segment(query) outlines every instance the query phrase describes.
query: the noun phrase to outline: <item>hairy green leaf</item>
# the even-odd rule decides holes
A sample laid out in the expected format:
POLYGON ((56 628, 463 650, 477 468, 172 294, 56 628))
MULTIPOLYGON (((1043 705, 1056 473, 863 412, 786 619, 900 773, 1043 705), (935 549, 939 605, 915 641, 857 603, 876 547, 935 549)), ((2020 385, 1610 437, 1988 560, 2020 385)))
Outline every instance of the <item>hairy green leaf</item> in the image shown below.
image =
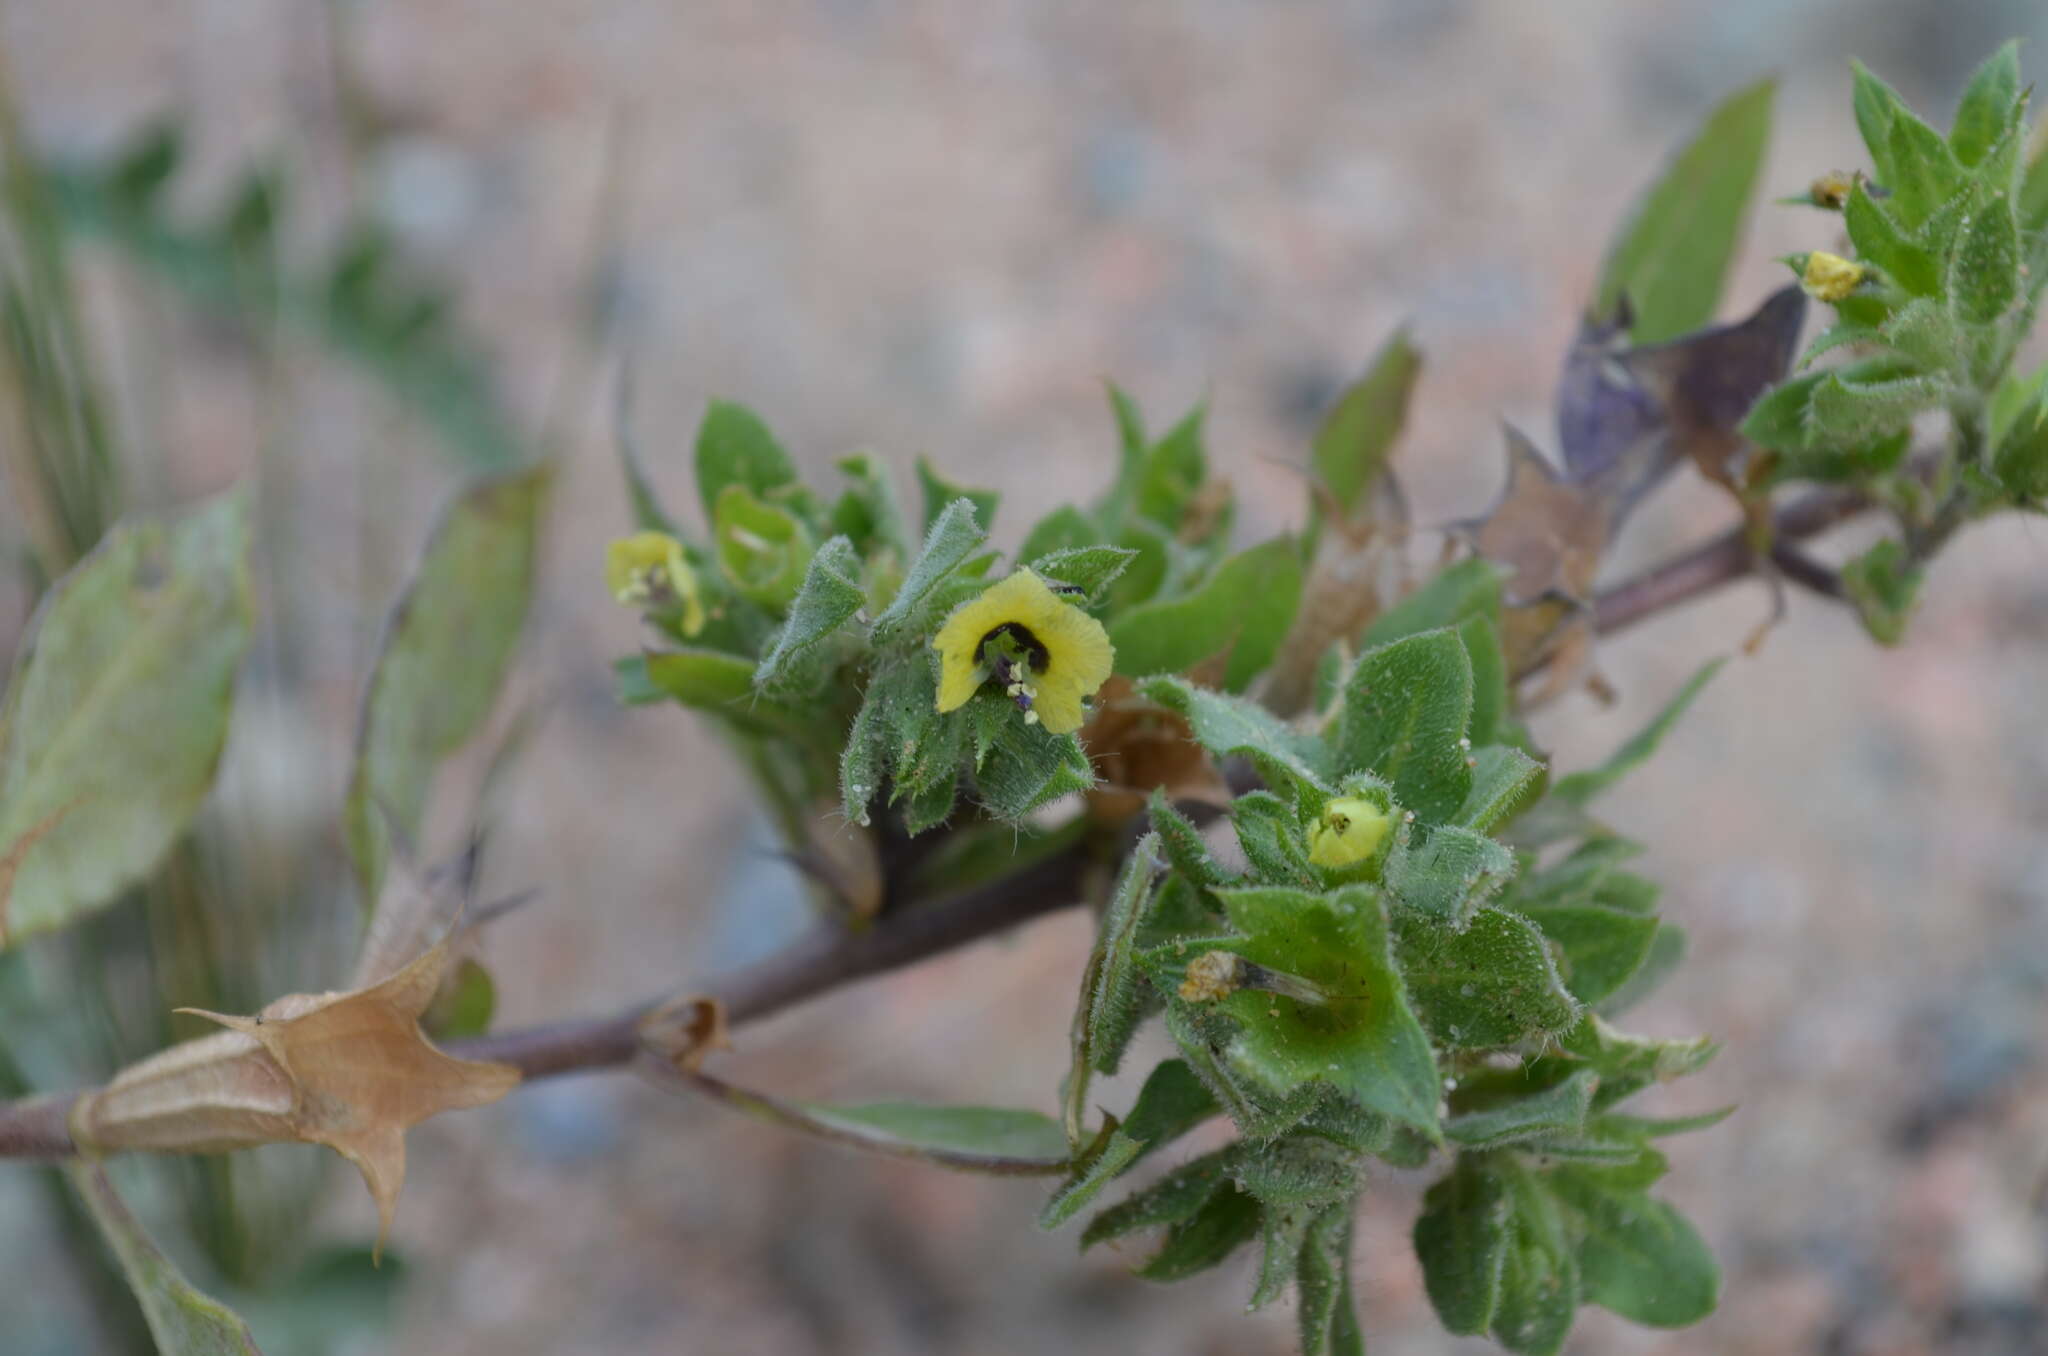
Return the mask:
POLYGON ((1964 166, 1976 166, 2004 135, 2013 121, 2021 90, 2017 40, 2009 40, 1975 70, 1960 99, 1949 141, 1957 160, 1964 166))
POLYGON ((1151 679, 1139 685, 1139 694, 1181 715, 1188 721, 1196 742, 1218 758, 1240 755, 1252 759, 1269 784, 1325 794, 1329 791, 1317 769, 1324 754, 1316 738, 1294 730, 1255 701, 1214 692, 1181 679, 1168 677, 1151 679))
POLYGON ((1465 739, 1473 704, 1473 676, 1468 653, 1455 631, 1441 630, 1414 635, 1363 654, 1347 680, 1333 751, 1339 771, 1371 770, 1391 784, 1398 802, 1427 822, 1442 822, 1453 816, 1464 802, 1472 782, 1465 739))
POLYGON ((1580 1008, 1562 982, 1541 934, 1527 920, 1499 908, 1482 909, 1462 933, 1429 919, 1405 914, 1397 920, 1397 955, 1409 998, 1433 1040, 1446 1049, 1485 1049, 1511 1045, 1568 1030, 1580 1016, 1580 1008))
POLYGON ((1387 887, 1405 908, 1456 930, 1463 930, 1477 911, 1513 877, 1517 861, 1505 847, 1480 832, 1455 825, 1445 825, 1398 839, 1387 863, 1385 877, 1387 887))
POLYGON ((1511 1203, 1507 1189, 1482 1155, 1459 1153, 1450 1171, 1429 1188, 1413 1230, 1413 1241, 1430 1300, 1446 1330, 1456 1335, 1484 1334, 1492 1323, 1499 1296, 1511 1229, 1511 1203))
POLYGON ((794 675, 800 660, 836 632, 861 609, 866 600, 860 580, 861 562, 852 541, 844 535, 831 538, 810 558, 803 581, 791 605, 787 623, 777 635, 773 647, 752 674, 752 684, 762 692, 782 689, 794 675))
POLYGON ((1376 890, 1355 885, 1326 895, 1284 888, 1253 887, 1218 891, 1236 936, 1179 943, 1147 953, 1146 961, 1165 989, 1177 986, 1190 960, 1208 950, 1224 950, 1320 989, 1323 1001, 1312 1002, 1257 989, 1242 989, 1213 1004, 1238 1027, 1225 1053, 1231 1067, 1278 1095, 1321 1082, 1358 1104, 1434 1134, 1439 1096, 1435 1059, 1392 960, 1385 908, 1376 890))
POLYGON ((920 550, 895 598, 875 621, 874 632, 878 640, 906 631, 914 631, 937 619, 931 615, 942 584, 978 550, 986 537, 985 528, 978 522, 976 507, 964 497, 953 500, 933 520, 920 550))

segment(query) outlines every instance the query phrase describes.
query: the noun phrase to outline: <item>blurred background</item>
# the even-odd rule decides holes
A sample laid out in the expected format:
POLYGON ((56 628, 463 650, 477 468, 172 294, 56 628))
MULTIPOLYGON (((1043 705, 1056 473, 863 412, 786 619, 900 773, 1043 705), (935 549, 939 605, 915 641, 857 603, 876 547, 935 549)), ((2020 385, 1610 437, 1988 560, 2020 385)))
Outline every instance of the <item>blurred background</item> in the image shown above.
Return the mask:
MULTIPOLYGON (((383 613, 449 488, 508 447, 556 445, 567 468, 542 594, 504 726, 532 731, 505 775, 487 779, 488 747, 443 784, 442 851, 485 806, 488 889, 541 893, 487 939, 504 1025, 599 1011, 763 955, 804 925, 802 899, 720 746, 679 709, 617 707, 608 663, 637 639, 600 584, 602 544, 628 523, 615 457, 617 373, 631 362, 631 428, 672 502, 687 502, 689 440, 708 396, 751 403, 810 467, 862 448, 1003 491, 998 539, 1105 482, 1115 443, 1101 380, 1114 376, 1160 423, 1207 399, 1213 456, 1239 487, 1248 536, 1300 521, 1302 453, 1329 400, 1404 319, 1428 355, 1399 468, 1424 523, 1471 514, 1496 491, 1504 416, 1551 445, 1550 387, 1610 231, 1664 154, 1721 96, 1767 73, 1782 80, 1766 194, 1860 163, 1848 95, 1852 53, 1940 121, 1970 68, 2009 35, 2038 75, 2048 13, 2031 0, 1749 0, 1657 5, 1403 0, 1351 3, 752 3, 10 0, 0 27, 19 135, 52 164, 105 162, 169 119, 184 150, 154 209, 168 222, 212 223, 265 166, 283 259, 330 260, 352 240, 379 240, 376 275, 448 294, 434 334, 467 335, 482 423, 419 418, 313 331, 226 326, 132 242, 79 245, 82 315, 135 506, 163 505, 262 473, 265 617, 212 818, 249 873, 239 922, 269 993, 338 983, 354 926, 334 829, 355 705, 383 613)), ((1674 1142, 1669 1194, 1700 1224, 1728 1273, 1722 1310, 1694 1330, 1657 1334, 1584 1310, 1574 1353, 1996 1353, 2038 1350, 2048 1327, 2048 731, 2048 529, 2015 518, 1969 535, 1938 564, 1906 647, 1878 652, 1849 615, 1795 595, 1788 624, 1723 673, 1610 817, 1644 842, 1693 957, 1631 1026, 1726 1041, 1720 1060, 1653 1109, 1741 1108, 1720 1128, 1674 1142)), ((271 1224, 160 1232, 196 1276, 238 1299, 273 1352, 1291 1352, 1292 1304, 1246 1317, 1251 1253, 1218 1278, 1168 1291, 1128 1277, 1134 1258, 1034 1227, 1042 1188, 857 1157, 607 1076, 545 1083, 413 1135, 411 1177, 383 1272, 359 1265, 375 1220, 361 1186, 299 1146, 252 1155, 231 1181, 298 1204, 271 1224)), ((1053 1106, 1088 920, 1073 913, 742 1031, 734 1070, 791 1095, 1053 1106)), ((1603 756, 1706 658, 1735 650, 1767 606, 1752 583, 1608 641, 1598 658, 1621 700, 1565 699, 1535 722, 1567 768, 1603 756)), ((11 1353, 125 1352, 122 1320, 68 1259, 65 1225, 27 1170, 0 1170, 0 1347, 11 1353)), ((1488 1351, 1440 1333, 1406 1239, 1420 1183, 1389 1173, 1368 1196, 1355 1277, 1375 1353, 1488 1351)), ((1637 568, 1731 524, 1720 497, 1686 484, 1637 516, 1613 568, 1637 568)), ((1727 298, 1733 317, 1783 280, 1773 256, 1827 243, 1825 217, 1764 205, 1727 298)), ((116 917, 77 945, 115 1005, 185 1001, 177 975, 101 964, 139 946, 116 917)), ((18 642, 28 595, 0 585, 0 654, 18 642)), ((136 1179, 146 1214, 175 1219, 182 1188, 136 1179)))

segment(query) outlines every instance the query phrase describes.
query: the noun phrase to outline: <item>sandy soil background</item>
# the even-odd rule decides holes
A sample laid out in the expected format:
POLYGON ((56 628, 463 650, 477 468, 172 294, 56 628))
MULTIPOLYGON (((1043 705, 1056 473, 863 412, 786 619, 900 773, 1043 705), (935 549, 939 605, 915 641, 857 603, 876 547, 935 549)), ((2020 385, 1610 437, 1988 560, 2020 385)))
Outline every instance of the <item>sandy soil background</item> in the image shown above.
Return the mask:
MULTIPOLYGON (((1213 448, 1261 533, 1299 520, 1298 458, 1326 401, 1403 318, 1430 358, 1400 465, 1425 521, 1471 512, 1498 483, 1501 416, 1549 436, 1548 389, 1609 229, 1662 154, 1720 95, 1768 71, 1783 77, 1768 191, 1857 163, 1846 58, 1854 52, 1942 117, 1969 67, 2009 33, 2048 38, 2037 4, 1736 0, 1716 4, 1300 3, 623 3, 340 0, 335 4, 13 2, 0 28, 31 132, 43 146, 90 153, 168 108, 189 118, 197 166, 178 191, 201 204, 252 154, 294 164, 316 233, 353 195, 452 279, 520 417, 563 435, 567 495, 519 688, 552 713, 503 803, 491 880, 543 896, 489 941, 507 1023, 596 1010, 756 957, 801 925, 800 906, 719 748, 681 712, 614 708, 606 664, 635 640, 596 582, 603 541, 624 523, 602 363, 581 344, 595 301, 639 373, 639 435, 680 503, 694 421, 712 394, 754 403, 812 467, 863 446, 1003 489, 999 537, 1100 483, 1114 442, 1099 379, 1111 374, 1163 421, 1207 397, 1213 448), (337 65, 384 127, 367 151, 343 145, 337 65)), ((1692 1331, 1654 1334, 1586 1310, 1574 1353, 2006 1353, 2045 1349, 2048 1155, 2048 732, 2048 534, 2018 522, 1972 534, 1936 569, 1909 645, 1880 653, 1848 618, 1802 598, 1759 656, 1733 663, 1611 815, 1644 842, 1694 959, 1631 1023, 1661 1034, 1714 1033, 1728 1049, 1663 1107, 1742 1106, 1720 1129, 1675 1143, 1669 1191, 1702 1227, 1728 1271, 1723 1310, 1692 1331)), ((1285 1353, 1291 1306, 1244 1317, 1250 1256, 1210 1283, 1159 1291, 1031 1224, 1041 1189, 861 1160, 609 1078, 547 1084, 418 1134, 396 1243, 411 1266, 396 1349, 409 1352, 1285 1353)), ((223 484, 276 438, 292 455, 289 568, 312 609, 302 701, 249 717, 236 736, 232 775, 274 817, 329 814, 371 629, 451 474, 420 433, 304 358, 289 428, 275 427, 249 367, 164 300, 110 346, 117 367, 156 378, 141 436, 159 453, 166 496, 223 484)), ((1086 921, 1069 915, 744 1032, 748 1075, 792 1094, 1052 1104, 1086 921)), ((1562 702, 1537 725, 1567 767, 1604 754, 1706 657, 1732 651, 1766 605, 1753 584, 1620 637, 1600 655, 1621 703, 1562 702)), ((1419 1183, 1389 1175, 1368 1196, 1356 1277, 1375 1353, 1485 1351, 1438 1331, 1405 1239, 1419 1183)), ((19 1190, 0 1220, 0 1348, 77 1317, 19 1190)), ((1763 207, 1728 297, 1734 315, 1779 282, 1773 255, 1825 242, 1814 214, 1763 207)), ((1632 529, 1618 571, 1726 526, 1726 508, 1691 487, 1663 495, 1632 529)), ((358 1238, 372 1225, 360 1188, 335 1176, 329 1225, 358 1238)), ((132 316, 136 282, 115 280, 111 308, 132 316)))

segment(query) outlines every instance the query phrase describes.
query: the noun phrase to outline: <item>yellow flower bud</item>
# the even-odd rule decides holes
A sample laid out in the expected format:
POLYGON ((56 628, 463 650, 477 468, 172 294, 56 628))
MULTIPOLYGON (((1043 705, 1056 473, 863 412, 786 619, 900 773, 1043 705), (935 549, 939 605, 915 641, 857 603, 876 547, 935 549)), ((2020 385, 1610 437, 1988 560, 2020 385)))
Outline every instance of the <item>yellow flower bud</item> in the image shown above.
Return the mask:
POLYGON ((1392 830, 1393 820, 1388 811, 1364 798, 1348 797, 1330 801, 1309 835, 1309 858, 1314 865, 1327 869, 1343 869, 1369 860, 1378 852, 1392 830))
POLYGON ((704 628, 705 616, 696 575, 688 563, 679 541, 665 533, 648 531, 612 541, 607 550, 605 583, 618 603, 647 610, 665 611, 681 609, 681 630, 687 636, 695 636, 704 628))
POLYGON ((1825 302, 1838 302, 1846 298, 1862 281, 1867 271, 1864 265, 1824 251, 1814 251, 1808 255, 1801 283, 1808 295, 1825 302))

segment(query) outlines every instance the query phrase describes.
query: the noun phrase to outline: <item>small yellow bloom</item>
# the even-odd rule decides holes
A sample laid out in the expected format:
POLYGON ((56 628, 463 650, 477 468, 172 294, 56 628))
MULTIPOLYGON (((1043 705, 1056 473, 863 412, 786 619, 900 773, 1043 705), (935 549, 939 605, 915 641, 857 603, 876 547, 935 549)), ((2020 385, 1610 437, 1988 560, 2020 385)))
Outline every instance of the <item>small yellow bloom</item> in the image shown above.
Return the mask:
POLYGON ((1319 820, 1311 829, 1309 837, 1309 858, 1314 865, 1333 870, 1354 866, 1373 857, 1386 840, 1393 823, 1391 815, 1372 801, 1361 798, 1341 798, 1329 802, 1319 820))
POLYGON ((1831 170, 1815 179, 1809 187, 1809 200, 1817 207, 1839 210, 1844 206, 1854 187, 1863 177, 1860 170, 1853 176, 1838 170, 1831 170))
POLYGON ((931 643, 941 656, 941 675, 936 707, 941 713, 957 710, 992 678, 1024 712, 1026 722, 1039 721, 1052 733, 1068 733, 1082 726, 1084 699, 1095 693, 1110 676, 1114 650, 1100 622, 1054 593, 1030 569, 1020 569, 952 611, 931 643))
POLYGON ((1838 302, 1846 298, 1862 281, 1868 270, 1861 264, 1821 250, 1808 254, 1801 285, 1809 295, 1826 302, 1838 302))
POLYGON ((681 628, 686 636, 695 636, 704 628, 705 616, 697 579, 676 539, 664 533, 648 531, 612 541, 607 550, 605 583, 618 603, 648 610, 664 611, 681 608, 681 628))

